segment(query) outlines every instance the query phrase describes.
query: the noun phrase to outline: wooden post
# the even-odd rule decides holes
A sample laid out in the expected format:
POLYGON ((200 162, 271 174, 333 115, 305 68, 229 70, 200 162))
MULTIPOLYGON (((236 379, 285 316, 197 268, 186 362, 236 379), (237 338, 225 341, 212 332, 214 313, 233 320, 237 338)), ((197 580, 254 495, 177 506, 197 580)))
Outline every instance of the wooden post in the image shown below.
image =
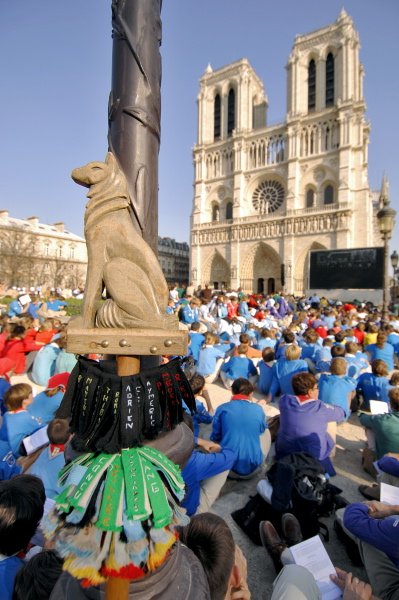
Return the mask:
MULTIPOLYGON (((129 580, 125 579, 110 577, 106 583, 105 594, 105 600, 128 600, 129 588, 129 580)), ((117 366, 117 374, 120 376, 126 376, 138 374, 140 370, 140 358, 137 356, 116 356, 117 366)))

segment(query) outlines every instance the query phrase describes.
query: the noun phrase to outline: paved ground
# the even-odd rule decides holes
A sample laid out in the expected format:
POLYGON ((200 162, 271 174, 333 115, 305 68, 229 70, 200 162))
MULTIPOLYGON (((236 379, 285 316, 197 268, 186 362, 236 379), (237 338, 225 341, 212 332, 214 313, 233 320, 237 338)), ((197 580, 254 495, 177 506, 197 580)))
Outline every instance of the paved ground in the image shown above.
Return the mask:
MULTIPOLYGON (((253 600, 265 600, 270 598, 272 585, 275 575, 272 562, 264 549, 253 544, 245 534, 239 529, 231 518, 231 514, 235 509, 243 507, 251 495, 255 495, 258 478, 248 481, 238 481, 228 480, 222 491, 220 498, 216 501, 213 510, 227 521, 233 533, 235 539, 242 549, 248 561, 248 580, 253 600)), ((356 416, 352 415, 351 419, 338 427, 337 442, 337 451, 334 463, 337 473, 331 482, 343 490, 343 495, 350 501, 360 501, 365 499, 358 492, 358 485, 364 483, 368 484, 373 480, 361 469, 361 452, 364 446, 365 436, 356 416)), ((334 565, 355 572, 361 578, 366 579, 364 571, 353 566, 348 559, 344 549, 337 538, 333 529, 333 518, 327 518, 321 520, 328 525, 330 532, 330 541, 325 545, 334 565)), ((222 403, 228 401, 231 394, 219 384, 213 384, 208 386, 212 402, 215 408, 222 403)), ((274 407, 268 406, 267 411, 270 416, 278 412, 274 407)), ((262 398, 260 394, 255 393, 256 398, 262 398)))

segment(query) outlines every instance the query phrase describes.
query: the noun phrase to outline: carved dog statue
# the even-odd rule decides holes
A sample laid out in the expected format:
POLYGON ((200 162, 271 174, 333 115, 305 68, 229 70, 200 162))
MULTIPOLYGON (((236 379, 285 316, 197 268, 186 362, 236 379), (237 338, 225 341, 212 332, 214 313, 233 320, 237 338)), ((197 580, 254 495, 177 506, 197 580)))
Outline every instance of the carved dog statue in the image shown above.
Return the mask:
POLYGON ((132 220, 127 182, 113 154, 108 152, 105 162, 93 162, 79 168, 74 169, 71 176, 75 182, 89 188, 84 222, 88 256, 88 267, 81 321, 81 325, 86 328, 98 327, 119 328, 176 328, 176 316, 165 314, 168 297, 168 287, 155 254, 136 229, 132 220), (101 296, 105 285, 107 292, 107 300, 101 304, 101 296))

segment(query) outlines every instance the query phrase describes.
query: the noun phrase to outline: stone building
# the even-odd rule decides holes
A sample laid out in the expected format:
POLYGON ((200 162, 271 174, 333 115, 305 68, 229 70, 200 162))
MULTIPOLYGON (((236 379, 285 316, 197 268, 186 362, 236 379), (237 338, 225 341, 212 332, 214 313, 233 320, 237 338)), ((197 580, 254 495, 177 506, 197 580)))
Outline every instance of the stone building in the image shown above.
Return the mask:
POLYGON ((85 239, 66 230, 62 222, 51 225, 40 223, 38 217, 31 217, 25 220, 10 217, 8 210, 0 210, 0 282, 5 288, 15 286, 20 287, 45 286, 56 288, 77 288, 83 286, 85 282, 87 263, 87 255, 85 239))
POLYGON ((193 150, 194 172, 194 196, 191 224, 190 280, 196 285, 210 283, 219 288, 223 286, 268 293, 282 289, 299 294, 308 289, 308 259, 310 250, 381 246, 375 215, 379 205, 368 185, 368 158, 369 124, 366 119, 363 92, 363 67, 359 59, 359 37, 348 14, 343 9, 336 22, 314 32, 296 37, 287 65, 287 108, 284 123, 272 126, 267 125, 268 100, 263 84, 247 60, 243 59, 215 71, 209 65, 201 79, 198 100, 198 141, 193 150))
POLYGON ((171 284, 178 283, 184 285, 188 285, 189 271, 189 245, 185 242, 177 242, 175 239, 167 237, 158 237, 158 257, 161 268, 168 283, 171 284))

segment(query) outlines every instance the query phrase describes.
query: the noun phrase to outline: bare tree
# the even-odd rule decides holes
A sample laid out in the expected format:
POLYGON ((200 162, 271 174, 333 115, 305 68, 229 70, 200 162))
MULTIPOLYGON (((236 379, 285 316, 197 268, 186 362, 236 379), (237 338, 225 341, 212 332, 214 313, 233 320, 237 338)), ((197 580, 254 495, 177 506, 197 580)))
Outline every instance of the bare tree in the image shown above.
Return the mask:
POLYGON ((18 286, 16 287, 35 285, 38 273, 38 244, 37 237, 21 229, 10 229, 7 231, 2 230, 0 241, 0 279, 7 287, 18 286))

